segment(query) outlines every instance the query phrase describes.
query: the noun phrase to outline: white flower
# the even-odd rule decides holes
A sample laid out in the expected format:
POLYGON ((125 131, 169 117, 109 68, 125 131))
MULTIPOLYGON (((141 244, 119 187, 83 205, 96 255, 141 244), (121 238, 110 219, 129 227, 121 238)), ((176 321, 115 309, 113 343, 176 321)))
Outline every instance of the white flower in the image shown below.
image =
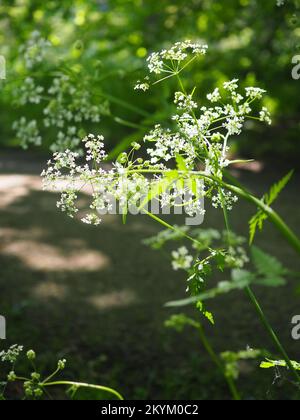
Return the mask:
POLYGON ((179 269, 188 270, 192 267, 193 260, 193 256, 189 255, 188 249, 184 246, 175 251, 173 251, 172 254, 173 261, 172 262, 172 266, 175 271, 178 271, 179 269))
POLYGON ((262 97, 266 92, 265 90, 255 87, 248 87, 244 90, 246 90, 246 96, 250 98, 251 99, 261 99, 262 97))
POLYGON ((20 354, 23 350, 23 346, 21 346, 14 344, 16 345, 12 345, 7 351, 2 351, 0 354, 0 358, 2 362, 8 362, 14 364, 17 360, 20 354))
POLYGON ((217 102, 221 100, 221 96, 220 93, 219 88, 216 88, 213 92, 207 95, 207 99, 211 102, 213 103, 217 102))
POLYGON ((164 68, 164 64, 162 59, 160 53, 155 52, 150 55, 147 60, 148 62, 148 66, 150 73, 161 74, 164 68))
POLYGON ((192 109, 196 109, 198 105, 197 104, 192 98, 192 95, 187 95, 181 92, 176 92, 175 95, 174 103, 176 104, 178 109, 182 110, 186 110, 191 111, 192 109))
POLYGON ((149 83, 145 82, 138 81, 136 85, 135 86, 134 90, 141 90, 145 92, 145 91, 149 90, 150 86, 149 83))
POLYGON ((179 64, 187 59, 189 52, 195 55, 205 55, 209 46, 198 42, 193 42, 189 40, 184 41, 175 43, 171 48, 163 50, 159 52, 155 52, 150 55, 147 60, 148 66, 150 73, 160 74, 164 72, 170 73, 170 66, 165 62, 176 62, 179 64))
POLYGON ((82 222, 86 224, 91 225, 97 226, 101 224, 102 220, 95 214, 88 214, 87 216, 81 219, 82 222))
POLYGON ((41 145, 42 139, 39 132, 36 120, 27 121, 25 117, 21 117, 21 119, 17 121, 14 122, 12 127, 16 132, 16 136, 19 141, 24 148, 28 147, 28 144, 33 144, 37 146, 41 145))
POLYGON ((265 107, 263 107, 260 113, 260 121, 265 122, 270 125, 272 124, 271 114, 270 114, 269 110, 265 107))
POLYGON ((229 135, 238 135, 241 133, 243 125, 244 120, 245 119, 236 115, 234 116, 226 119, 226 121, 223 125, 226 129, 227 130, 229 135))
POLYGON ((232 81, 226 82, 223 84, 224 89, 230 92, 233 92, 238 89, 238 84, 239 80, 237 79, 233 79, 232 81))

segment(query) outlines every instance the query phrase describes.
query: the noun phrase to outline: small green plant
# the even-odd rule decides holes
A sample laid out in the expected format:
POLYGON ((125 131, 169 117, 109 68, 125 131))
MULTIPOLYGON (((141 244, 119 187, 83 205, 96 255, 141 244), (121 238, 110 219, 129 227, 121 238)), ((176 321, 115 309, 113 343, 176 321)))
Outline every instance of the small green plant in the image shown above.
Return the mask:
POLYGON ((31 399, 35 400, 43 398, 52 398, 48 391, 53 387, 68 387, 68 395, 75 400, 77 391, 82 388, 101 392, 111 396, 116 399, 121 400, 125 399, 116 391, 108 387, 58 379, 55 378, 65 369, 66 364, 66 360, 62 359, 57 362, 57 366, 53 373, 45 377, 42 374, 39 370, 36 364, 36 353, 32 350, 27 351, 25 357, 27 364, 27 369, 29 373, 27 377, 21 376, 17 373, 17 363, 22 356, 24 350, 23 346, 13 345, 6 351, 2 351, 0 354, 0 361, 4 364, 10 364, 10 369, 8 375, 7 373, 6 381, 2 381, 0 385, 0 399, 5 400, 8 386, 12 383, 22 384, 23 390, 23 395, 22 399, 31 399))

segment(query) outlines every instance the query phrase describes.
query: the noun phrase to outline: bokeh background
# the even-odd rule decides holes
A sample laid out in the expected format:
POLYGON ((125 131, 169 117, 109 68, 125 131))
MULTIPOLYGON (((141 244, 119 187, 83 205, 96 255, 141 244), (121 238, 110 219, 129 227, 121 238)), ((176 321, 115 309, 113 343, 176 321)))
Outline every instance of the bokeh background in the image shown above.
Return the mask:
MULTIPOLYGON (((300 32, 297 1, 289 1, 282 7, 277 7, 276 0, 228 0, 221 2, 210 0, 130 0, 56 1, 2 0, 0 6, 0 52, 7 60, 7 79, 1 82, 0 122, 0 313, 6 316, 8 324, 8 344, 18 343, 37 350, 42 368, 49 370, 58 357, 68 357, 68 378, 116 386, 128 399, 227 399, 229 394, 201 348, 196 332, 187 331, 181 335, 164 327, 164 321, 173 312, 163 306, 165 302, 182 297, 185 287, 183 274, 172 272, 164 256, 141 245, 142 239, 157 232, 157 227, 144 217, 129 218, 126 227, 118 217, 108 216, 100 228, 85 227, 77 220, 70 220, 56 211, 56 195, 41 190, 40 173, 61 130, 54 125, 49 128, 43 125, 44 111, 51 99, 45 98, 38 104, 19 104, 15 94, 27 77, 31 77, 47 90, 56 75, 68 75, 76 92, 90 92, 92 104, 99 108, 100 122, 84 122, 77 124, 78 133, 104 134, 113 159, 133 141, 139 141, 154 124, 167 121, 173 110, 169 97, 175 88, 171 82, 144 95, 133 90, 135 82, 144 75, 146 55, 178 40, 201 39, 209 45, 208 57, 196 63, 186 75, 186 84, 197 85, 199 98, 229 79, 239 78, 242 86, 256 85, 268 91, 265 100, 273 115, 273 126, 249 124, 244 134, 233 142, 232 149, 236 156, 257 159, 258 163, 246 168, 235 168, 232 174, 260 196, 291 168, 297 169, 293 179, 276 207, 299 235, 299 154, 300 110, 299 81, 292 79, 292 58, 300 52, 300 32), (35 30, 51 42, 51 51, 33 72, 24 67, 23 47, 35 30), (42 141, 41 145, 26 144, 27 150, 22 149, 22 141, 11 126, 22 117, 37 121, 42 141)), ((212 303, 218 325, 208 331, 218 351, 243 349, 248 346, 273 350, 256 320, 254 313, 242 294, 235 293, 212 303)), ((290 338, 290 319, 300 310, 297 280, 291 279, 287 288, 272 290, 257 290, 269 316, 278 329, 294 359, 299 359, 300 344, 290 338)), ((290 398, 294 394, 287 383, 273 382, 273 372, 260 372, 255 363, 244 364, 240 382, 246 398, 290 398)), ((266 251, 274 254, 290 269, 300 271, 297 256, 286 246, 270 225, 257 242, 266 251)), ((247 235, 247 221, 254 211, 244 203, 232 215, 234 226, 239 233, 247 235)), ((209 210, 203 227, 223 228, 219 212, 209 210)), ((65 106, 80 107, 80 99, 67 96, 65 106)))

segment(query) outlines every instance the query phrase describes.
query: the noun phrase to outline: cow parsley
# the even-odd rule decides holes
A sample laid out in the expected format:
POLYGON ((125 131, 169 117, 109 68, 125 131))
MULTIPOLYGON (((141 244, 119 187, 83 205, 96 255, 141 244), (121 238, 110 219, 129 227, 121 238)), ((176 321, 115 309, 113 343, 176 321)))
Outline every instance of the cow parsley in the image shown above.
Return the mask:
MULTIPOLYGON (((85 156, 83 162, 78 154, 69 150, 55 154, 43 174, 45 187, 58 189, 61 193, 61 198, 58 202, 58 207, 73 218, 80 211, 81 219, 84 223, 98 225, 101 221, 100 215, 109 212, 119 212, 126 214, 132 207, 141 212, 150 201, 154 200, 163 208, 183 208, 188 215, 205 215, 202 203, 204 197, 211 202, 213 207, 231 210, 238 198, 231 192, 219 187, 218 182, 222 182, 224 169, 230 165, 230 139, 241 134, 247 120, 259 120, 271 123, 269 111, 263 106, 257 116, 252 103, 260 101, 265 91, 256 87, 240 88, 237 78, 227 82, 206 95, 207 104, 199 106, 194 91, 188 92, 184 89, 179 74, 196 56, 205 54, 207 46, 187 41, 182 43, 177 43, 169 49, 151 55, 148 60, 149 73, 170 72, 170 75, 178 74, 180 89, 174 93, 174 103, 177 109, 168 125, 157 125, 142 139, 147 149, 139 156, 140 143, 134 143, 128 153, 123 152, 109 169, 104 168, 103 164, 107 157, 104 147, 104 137, 90 134, 83 141, 85 148, 85 156), (88 209, 77 208, 81 193, 89 194, 92 199, 88 209), (168 69, 170 60, 173 64, 172 69, 168 69)), ((56 123, 64 126, 73 121, 73 114, 70 109, 66 109, 61 101, 65 90, 75 95, 67 77, 55 79, 50 93, 57 95, 56 109, 46 109, 47 118, 57 118, 56 123)), ((89 109, 84 107, 75 117, 80 119, 89 109)), ((136 87, 146 91, 146 86, 139 82, 136 87)), ((146 82, 150 88, 150 80, 147 75, 146 82)), ((84 103, 84 94, 80 101, 84 103)), ((93 119, 91 113, 88 118, 93 119)), ((69 135, 75 134, 72 130, 69 135)))

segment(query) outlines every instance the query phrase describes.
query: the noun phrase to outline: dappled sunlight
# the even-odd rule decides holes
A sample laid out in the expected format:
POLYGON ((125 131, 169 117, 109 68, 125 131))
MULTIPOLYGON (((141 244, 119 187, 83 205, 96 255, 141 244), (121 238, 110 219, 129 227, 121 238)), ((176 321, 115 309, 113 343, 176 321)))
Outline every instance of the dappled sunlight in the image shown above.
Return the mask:
POLYGON ((63 285, 61 285, 51 281, 43 281, 33 288, 33 292, 32 292, 35 297, 39 299, 56 299, 61 300, 65 298, 67 294, 67 287, 63 285))
POLYGON ((84 248, 77 248, 74 250, 62 251, 61 248, 41 242, 32 240, 15 240, 15 241, 2 245, 0 249, 0 254, 8 256, 13 256, 18 258, 28 267, 35 270, 52 271, 69 271, 73 272, 78 270, 90 272, 108 268, 110 264, 110 259, 106 255, 99 251, 95 251, 84 248))
POLYGON ((107 293, 95 295, 89 298, 88 299, 88 303, 92 305, 97 309, 101 310, 114 308, 119 307, 126 307, 138 301, 136 294, 133 291, 125 289, 125 290, 118 291, 107 293))
POLYGON ((14 174, 12 175, 0 175, 0 209, 4 209, 9 206, 13 204, 18 200, 25 197, 29 194, 31 190, 41 190, 42 183, 40 176, 28 175, 20 175, 14 174))

